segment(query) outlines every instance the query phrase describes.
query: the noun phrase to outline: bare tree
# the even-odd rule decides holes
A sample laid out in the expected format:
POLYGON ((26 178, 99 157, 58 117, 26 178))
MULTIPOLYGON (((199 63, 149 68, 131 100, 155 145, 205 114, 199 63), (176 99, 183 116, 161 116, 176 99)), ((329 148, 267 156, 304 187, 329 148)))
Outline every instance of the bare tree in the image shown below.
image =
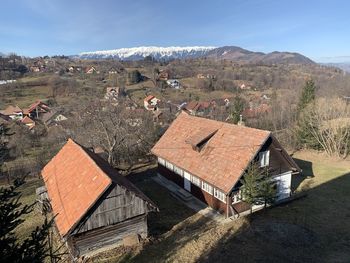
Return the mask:
POLYGON ((344 158, 349 154, 350 146, 350 106, 344 100, 337 98, 321 98, 316 101, 314 105, 309 105, 304 112, 302 116, 304 122, 305 122, 310 133, 328 155, 335 155, 338 157, 344 158))

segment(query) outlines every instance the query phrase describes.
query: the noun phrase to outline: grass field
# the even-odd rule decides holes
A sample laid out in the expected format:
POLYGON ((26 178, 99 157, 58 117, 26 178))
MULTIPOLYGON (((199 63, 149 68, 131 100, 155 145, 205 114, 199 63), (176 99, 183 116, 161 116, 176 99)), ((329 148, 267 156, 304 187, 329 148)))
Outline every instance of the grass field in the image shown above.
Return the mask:
MULTIPOLYGON (((88 262, 350 262, 350 161, 341 161, 328 158, 321 154, 306 151, 296 153, 294 157, 305 172, 305 176, 299 178, 298 192, 302 190, 308 193, 306 197, 281 206, 274 207, 228 223, 220 225, 196 213, 171 196, 168 191, 151 180, 154 170, 150 170, 145 173, 130 176, 131 180, 141 188, 160 208, 160 213, 149 214, 149 226, 150 238, 142 244, 134 248, 119 248, 99 255, 88 262)), ((18 232, 23 236, 29 233, 40 221, 40 217, 32 215, 28 217, 25 223, 18 232)), ((27 203, 34 199, 34 190, 40 183, 31 181, 23 192, 23 199, 27 203)))

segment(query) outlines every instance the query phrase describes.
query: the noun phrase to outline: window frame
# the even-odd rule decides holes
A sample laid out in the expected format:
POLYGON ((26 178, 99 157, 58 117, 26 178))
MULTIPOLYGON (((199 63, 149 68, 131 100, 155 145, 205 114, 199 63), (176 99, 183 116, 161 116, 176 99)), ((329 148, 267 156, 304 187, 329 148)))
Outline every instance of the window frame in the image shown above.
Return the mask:
POLYGON ((259 161, 260 167, 265 167, 269 166, 270 158, 270 151, 268 150, 264 151, 259 152, 259 161))
POLYGON ((213 194, 214 192, 214 197, 224 203, 226 203, 226 194, 220 190, 214 187, 213 194))
POLYGON ((199 187, 201 186, 201 182, 203 181, 199 180, 201 179, 193 175, 191 175, 191 183, 199 187))
POLYGON ((184 170, 179 167, 175 165, 173 165, 173 172, 181 176, 182 178, 184 175, 184 170))
POLYGON ((213 189, 214 187, 207 183, 203 181, 202 181, 201 185, 201 189, 210 194, 211 195, 213 195, 213 189))

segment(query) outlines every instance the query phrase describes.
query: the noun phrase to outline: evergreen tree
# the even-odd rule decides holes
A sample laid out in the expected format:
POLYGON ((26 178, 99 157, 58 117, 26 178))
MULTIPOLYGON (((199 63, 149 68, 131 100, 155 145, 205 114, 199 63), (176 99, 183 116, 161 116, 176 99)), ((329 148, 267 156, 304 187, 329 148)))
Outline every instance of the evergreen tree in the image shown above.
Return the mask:
POLYGON ((244 109, 245 101, 241 97, 237 96, 233 98, 232 105, 230 109, 230 113, 229 118, 230 122, 237 124, 240 119, 240 116, 244 109))
POLYGON ((275 184, 271 178, 269 174, 267 169, 261 169, 256 162, 249 166, 240 182, 241 182, 242 186, 241 188, 243 200, 252 206, 255 205, 262 205, 262 203, 265 207, 269 204, 273 204, 277 196, 277 189, 275 188, 275 184))
POLYGON ((16 179, 13 186, 5 187, 0 187, 0 256, 1 262, 7 263, 28 262, 35 263, 44 262, 46 258, 50 258, 52 262, 57 262, 60 256, 48 245, 48 237, 53 220, 48 220, 46 219, 43 225, 37 227, 31 234, 31 235, 21 242, 19 242, 15 233, 15 229, 24 222, 23 216, 30 213, 33 209, 34 204, 30 205, 24 205, 19 201, 21 196, 18 188, 23 184, 23 180, 16 179))
POLYGON ((304 146, 315 149, 319 149, 319 144, 311 134, 310 132, 309 125, 311 125, 309 121, 310 118, 305 118, 306 111, 315 100, 315 94, 316 88, 315 84, 313 80, 307 80, 304 87, 299 100, 297 111, 297 128, 296 126, 297 136, 298 140, 301 145, 304 146))
POLYGON ((314 102, 315 98, 316 87, 314 82, 311 78, 310 80, 307 80, 301 94, 301 96, 299 100, 297 112, 299 116, 302 112, 310 103, 314 102))

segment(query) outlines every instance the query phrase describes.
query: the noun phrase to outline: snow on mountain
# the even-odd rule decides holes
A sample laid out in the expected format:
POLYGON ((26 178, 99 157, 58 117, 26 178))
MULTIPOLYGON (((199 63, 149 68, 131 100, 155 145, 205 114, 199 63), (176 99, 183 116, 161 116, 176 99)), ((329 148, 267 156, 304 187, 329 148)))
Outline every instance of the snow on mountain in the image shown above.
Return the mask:
POLYGON ((78 57, 84 59, 98 59, 111 58, 123 60, 138 60, 143 59, 148 56, 150 56, 156 59, 169 59, 192 58, 199 57, 204 55, 211 50, 215 49, 215 47, 207 46, 180 47, 159 47, 152 46, 148 47, 144 47, 124 48, 119 49, 102 51, 88 52, 79 53, 78 57))

